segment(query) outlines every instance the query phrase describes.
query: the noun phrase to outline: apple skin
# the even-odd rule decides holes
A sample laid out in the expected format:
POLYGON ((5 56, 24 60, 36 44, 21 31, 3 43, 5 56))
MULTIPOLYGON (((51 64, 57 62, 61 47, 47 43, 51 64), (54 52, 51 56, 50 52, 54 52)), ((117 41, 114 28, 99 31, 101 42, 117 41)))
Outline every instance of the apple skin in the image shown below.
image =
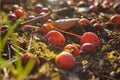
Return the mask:
POLYGON ((48 32, 45 36, 51 44, 57 47, 62 47, 60 46, 64 45, 65 41, 65 38, 63 34, 58 31, 54 30, 52 30, 48 32))
POLYGON ((64 70, 73 70, 75 68, 76 62, 75 57, 71 54, 68 52, 62 51, 64 52, 62 52, 58 55, 56 56, 55 61, 57 67, 64 70))
POLYGON ((78 23, 79 26, 83 26, 90 23, 90 21, 86 18, 81 18, 78 22, 78 23))
POLYGON ((0 26, 0 30, 1 38, 5 36, 8 31, 8 25, 2 25, 4 26, 0 26))
POLYGON ((43 5, 39 4, 36 4, 34 8, 34 11, 38 13, 40 13, 42 11, 43 5))
POLYGON ((80 55, 80 52, 77 46, 73 44, 69 44, 65 46, 64 49, 66 51, 70 51, 68 52, 72 53, 73 57, 74 55, 75 57, 80 55))
POLYGON ((92 5, 88 8, 92 11, 98 13, 99 11, 99 6, 95 5, 92 5))
POLYGON ((100 41, 98 37, 95 33, 91 32, 85 32, 81 37, 80 43, 82 44, 87 43, 93 43, 93 46, 94 44, 97 48, 100 44, 100 41))
POLYGON ((120 25, 120 15, 113 15, 110 19, 110 23, 113 23, 118 26, 120 25))
POLYGON ((0 26, 0 32, 4 32, 4 31, 8 30, 8 25, 2 25, 4 26, 0 26))
POLYGON ((10 13, 9 15, 8 13, 8 19, 12 21, 14 21, 18 18, 17 17, 14 13, 10 13))
POLYGON ((16 8, 18 9, 15 9, 14 13, 17 17, 18 18, 19 18, 25 15, 25 12, 20 8, 16 8))
POLYGON ((27 53, 22 54, 21 59, 23 68, 25 68, 27 64, 29 61, 30 60, 34 60, 35 62, 35 63, 32 70, 33 71, 38 69, 40 64, 40 60, 37 58, 39 57, 37 57, 31 53, 27 52, 27 53))
POLYGON ((94 30, 101 31, 103 30, 103 26, 99 23, 95 23, 94 22, 93 27, 96 29, 94 30))
POLYGON ((95 47, 92 43, 85 43, 81 46, 80 51, 88 53, 92 53, 95 52, 96 48, 95 47))

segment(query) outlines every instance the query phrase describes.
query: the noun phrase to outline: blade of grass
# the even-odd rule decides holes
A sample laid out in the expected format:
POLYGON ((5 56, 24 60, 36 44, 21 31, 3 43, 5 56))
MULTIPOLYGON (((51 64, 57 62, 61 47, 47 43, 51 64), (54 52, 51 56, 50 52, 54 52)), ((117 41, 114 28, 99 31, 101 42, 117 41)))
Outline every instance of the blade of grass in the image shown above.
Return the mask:
POLYGON ((0 70, 4 68, 5 67, 10 70, 13 74, 17 75, 18 73, 14 66, 13 67, 13 63, 12 65, 9 61, 7 61, 2 58, 0 58, 0 70))
POLYGON ((15 29, 19 24, 21 22, 17 21, 12 27, 12 25, 8 25, 9 27, 7 34, 5 35, 3 39, 1 37, 0 44, 0 54, 3 49, 9 37, 13 34, 15 29))
POLYGON ((27 50, 29 53, 31 46, 32 40, 32 36, 31 35, 29 45, 27 50))
POLYGON ((27 64, 25 68, 24 68, 22 72, 19 76, 17 80, 24 80, 22 79, 26 78, 26 75, 27 77, 33 68, 35 64, 35 60, 34 59, 30 59, 27 64))

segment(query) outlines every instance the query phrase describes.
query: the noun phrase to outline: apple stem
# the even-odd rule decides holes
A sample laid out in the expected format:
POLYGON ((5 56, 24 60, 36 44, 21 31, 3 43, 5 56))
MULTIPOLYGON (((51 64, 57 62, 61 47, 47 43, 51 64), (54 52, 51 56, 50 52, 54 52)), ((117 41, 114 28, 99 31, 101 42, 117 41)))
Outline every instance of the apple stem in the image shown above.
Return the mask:
POLYGON ((56 30, 69 35, 74 36, 79 39, 81 39, 81 36, 80 35, 69 32, 56 28, 54 29, 56 30))

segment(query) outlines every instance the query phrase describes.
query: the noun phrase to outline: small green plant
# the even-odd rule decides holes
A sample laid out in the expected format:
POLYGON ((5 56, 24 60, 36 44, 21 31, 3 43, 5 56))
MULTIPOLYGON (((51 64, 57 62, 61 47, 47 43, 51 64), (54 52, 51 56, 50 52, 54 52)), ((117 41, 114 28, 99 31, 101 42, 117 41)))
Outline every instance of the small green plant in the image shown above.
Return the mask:
MULTIPOLYGON (((2 12, 1 11, 2 15, 0 18, 2 18, 2 23, 1 21, 0 26, 2 26, 4 24, 8 25, 8 30, 4 37, 3 38, 0 33, 0 75, 1 77, 2 71, 3 69, 4 74, 8 74, 9 75, 6 77, 4 76, 1 78, 5 79, 9 78, 9 77, 14 79, 17 80, 22 80, 26 78, 31 72, 33 68, 33 67, 35 64, 34 60, 30 59, 27 63, 26 66, 23 67, 22 65, 22 61, 21 57, 23 54, 29 52, 27 53, 32 53, 32 54, 45 57, 46 60, 47 58, 47 61, 54 59, 56 56, 56 54, 52 51, 51 51, 48 49, 46 44, 42 42, 38 42, 36 41, 31 37, 27 35, 22 36, 21 39, 29 41, 28 42, 27 46, 27 50, 25 50, 21 47, 20 46, 17 40, 18 39, 20 39, 20 37, 17 33, 16 35, 15 29, 20 26, 19 25, 22 20, 22 18, 18 19, 16 22, 12 23, 8 20, 6 16, 8 15, 6 14, 2 12), (7 54, 13 54, 15 55, 9 58, 10 59, 5 59, 2 57, 4 49, 5 49, 6 45, 9 45, 10 48, 11 46, 14 51, 14 53, 11 53, 10 49, 7 54), (10 76, 9 74, 11 73, 14 75, 10 76), (4 72, 5 71, 7 72, 4 72)), ((1 32, 2 34, 2 31, 1 32)))

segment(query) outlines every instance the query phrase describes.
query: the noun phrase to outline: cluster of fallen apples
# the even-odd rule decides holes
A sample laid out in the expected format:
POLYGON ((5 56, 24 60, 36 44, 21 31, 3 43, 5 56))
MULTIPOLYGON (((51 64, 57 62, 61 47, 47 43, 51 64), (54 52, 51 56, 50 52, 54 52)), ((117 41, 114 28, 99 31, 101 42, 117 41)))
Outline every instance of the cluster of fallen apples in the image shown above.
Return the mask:
MULTIPOLYGON (((62 68, 60 69, 70 70, 74 69, 76 62, 75 57, 80 55, 80 52, 86 52, 91 53, 95 52, 97 46, 98 47, 100 45, 100 41, 98 37, 95 33, 91 32, 87 32, 83 34, 80 41, 80 45, 81 43, 82 45, 80 49, 75 45, 73 44, 69 44, 65 46, 63 51, 58 55, 57 56, 55 59, 55 64, 56 62, 57 67, 62 68)), ((63 34, 58 31, 54 30, 52 30, 48 32, 45 37, 46 37, 51 44, 58 47, 62 46, 65 42, 65 38, 63 34)))
MULTIPOLYGON (((66 70, 73 70, 75 68, 76 62, 75 57, 80 55, 81 52, 89 53, 93 53, 97 50, 96 49, 100 44, 100 40, 99 38, 95 33, 91 32, 86 32, 81 36, 80 37, 80 43, 81 45, 80 50, 76 45, 72 44, 69 44, 65 46, 62 52, 58 55, 57 56, 55 59, 56 66, 59 68, 66 70)), ((46 37, 51 44, 58 47, 63 46, 65 42, 65 38, 63 34, 56 30, 52 30, 48 32, 45 37, 46 37)), ((110 18, 110 23, 117 24, 115 25, 120 25, 120 21, 119 23, 120 20, 117 19, 120 18, 120 15, 115 15, 110 18)), ((83 18, 79 20, 78 23, 80 25, 86 24, 89 23, 89 20, 85 18, 83 18)), ((99 30, 103 29, 102 28, 102 26, 98 23, 96 23, 92 26, 94 26, 99 30)))
MULTIPOLYGON (((76 60, 75 57, 79 56, 81 52, 93 53, 97 50, 96 49, 100 44, 100 40, 99 38, 95 33, 91 32, 86 32, 81 36, 79 36, 81 46, 80 49, 76 46, 78 45, 73 44, 69 44, 65 46, 63 51, 59 54, 57 55, 55 59, 55 63, 57 67, 65 70, 72 70, 74 69, 76 64, 76 60)), ((64 45, 66 40, 64 36, 60 31, 54 30, 50 30, 45 36, 45 37, 53 46, 60 47, 64 45)), ((120 25, 120 15, 115 15, 110 18, 110 23, 117 24, 115 25, 120 25)), ((30 58, 31 60, 31 54, 29 53, 24 54, 22 56, 23 66, 27 66, 26 65, 29 60, 30 58)), ((82 25, 90 23, 90 21, 86 18, 81 18, 78 22, 78 23, 81 27, 82 25)), ((36 68, 35 66, 37 65, 37 67, 40 65, 40 61, 35 57, 37 56, 32 56, 33 59, 35 59, 36 63, 34 67, 36 68)), ((92 26, 94 26, 99 30, 103 29, 102 28, 102 26, 98 23, 97 23, 92 26)), ((1 28, 0 26, 0 31, 8 30, 6 29, 9 27, 5 26, 2 26, 1 28)), ((8 17, 8 18, 13 20, 15 19, 12 15, 12 18, 9 14, 8 17)), ((16 9, 19 10, 21 9, 16 9)))
MULTIPOLYGON (((73 70, 75 68, 76 64, 76 57, 80 55, 81 52, 89 53, 91 54, 95 52, 97 47, 101 46, 100 45, 100 40, 99 38, 95 33, 91 32, 86 32, 81 36, 79 36, 80 41, 80 45, 82 46, 78 47, 77 45, 73 44, 67 44, 64 48, 62 52, 58 54, 55 58, 55 63, 58 68, 66 70, 73 70)), ((56 30, 50 30, 50 31, 46 33, 45 37, 53 46, 60 47, 64 45, 66 40, 65 37, 60 31, 56 30)), ((31 59, 35 60, 34 70, 38 68, 41 63, 41 61, 37 58, 39 57, 37 57, 31 53, 25 53, 24 55, 23 53, 21 57, 22 61, 22 65, 25 67, 29 60, 31 59)), ((9 13, 8 15, 8 19, 12 21, 14 21, 22 16, 24 16, 25 13, 24 13, 23 9, 19 8, 17 9, 15 9, 13 13, 9 13)), ((114 15, 110 18, 109 22, 112 24, 116 24, 114 25, 119 26, 120 24, 120 15, 114 15)), ((48 8, 47 11, 44 7, 44 10, 41 5, 36 5, 35 10, 38 14, 40 10, 41 11, 46 12, 44 13, 39 14, 42 16, 44 14, 48 13, 48 8)), ((86 18, 82 18, 78 21, 78 25, 82 27, 82 25, 86 24, 90 24, 90 21, 86 18)), ((93 26, 94 27, 99 31, 103 29, 102 28, 101 24, 96 22, 93 26)), ((7 30, 8 27, 6 26, 2 26, 1 28, 0 26, 0 31, 2 32, 6 30, 7 30)), ((27 19, 32 19, 36 16, 30 16, 26 19, 29 20, 27 19)))

